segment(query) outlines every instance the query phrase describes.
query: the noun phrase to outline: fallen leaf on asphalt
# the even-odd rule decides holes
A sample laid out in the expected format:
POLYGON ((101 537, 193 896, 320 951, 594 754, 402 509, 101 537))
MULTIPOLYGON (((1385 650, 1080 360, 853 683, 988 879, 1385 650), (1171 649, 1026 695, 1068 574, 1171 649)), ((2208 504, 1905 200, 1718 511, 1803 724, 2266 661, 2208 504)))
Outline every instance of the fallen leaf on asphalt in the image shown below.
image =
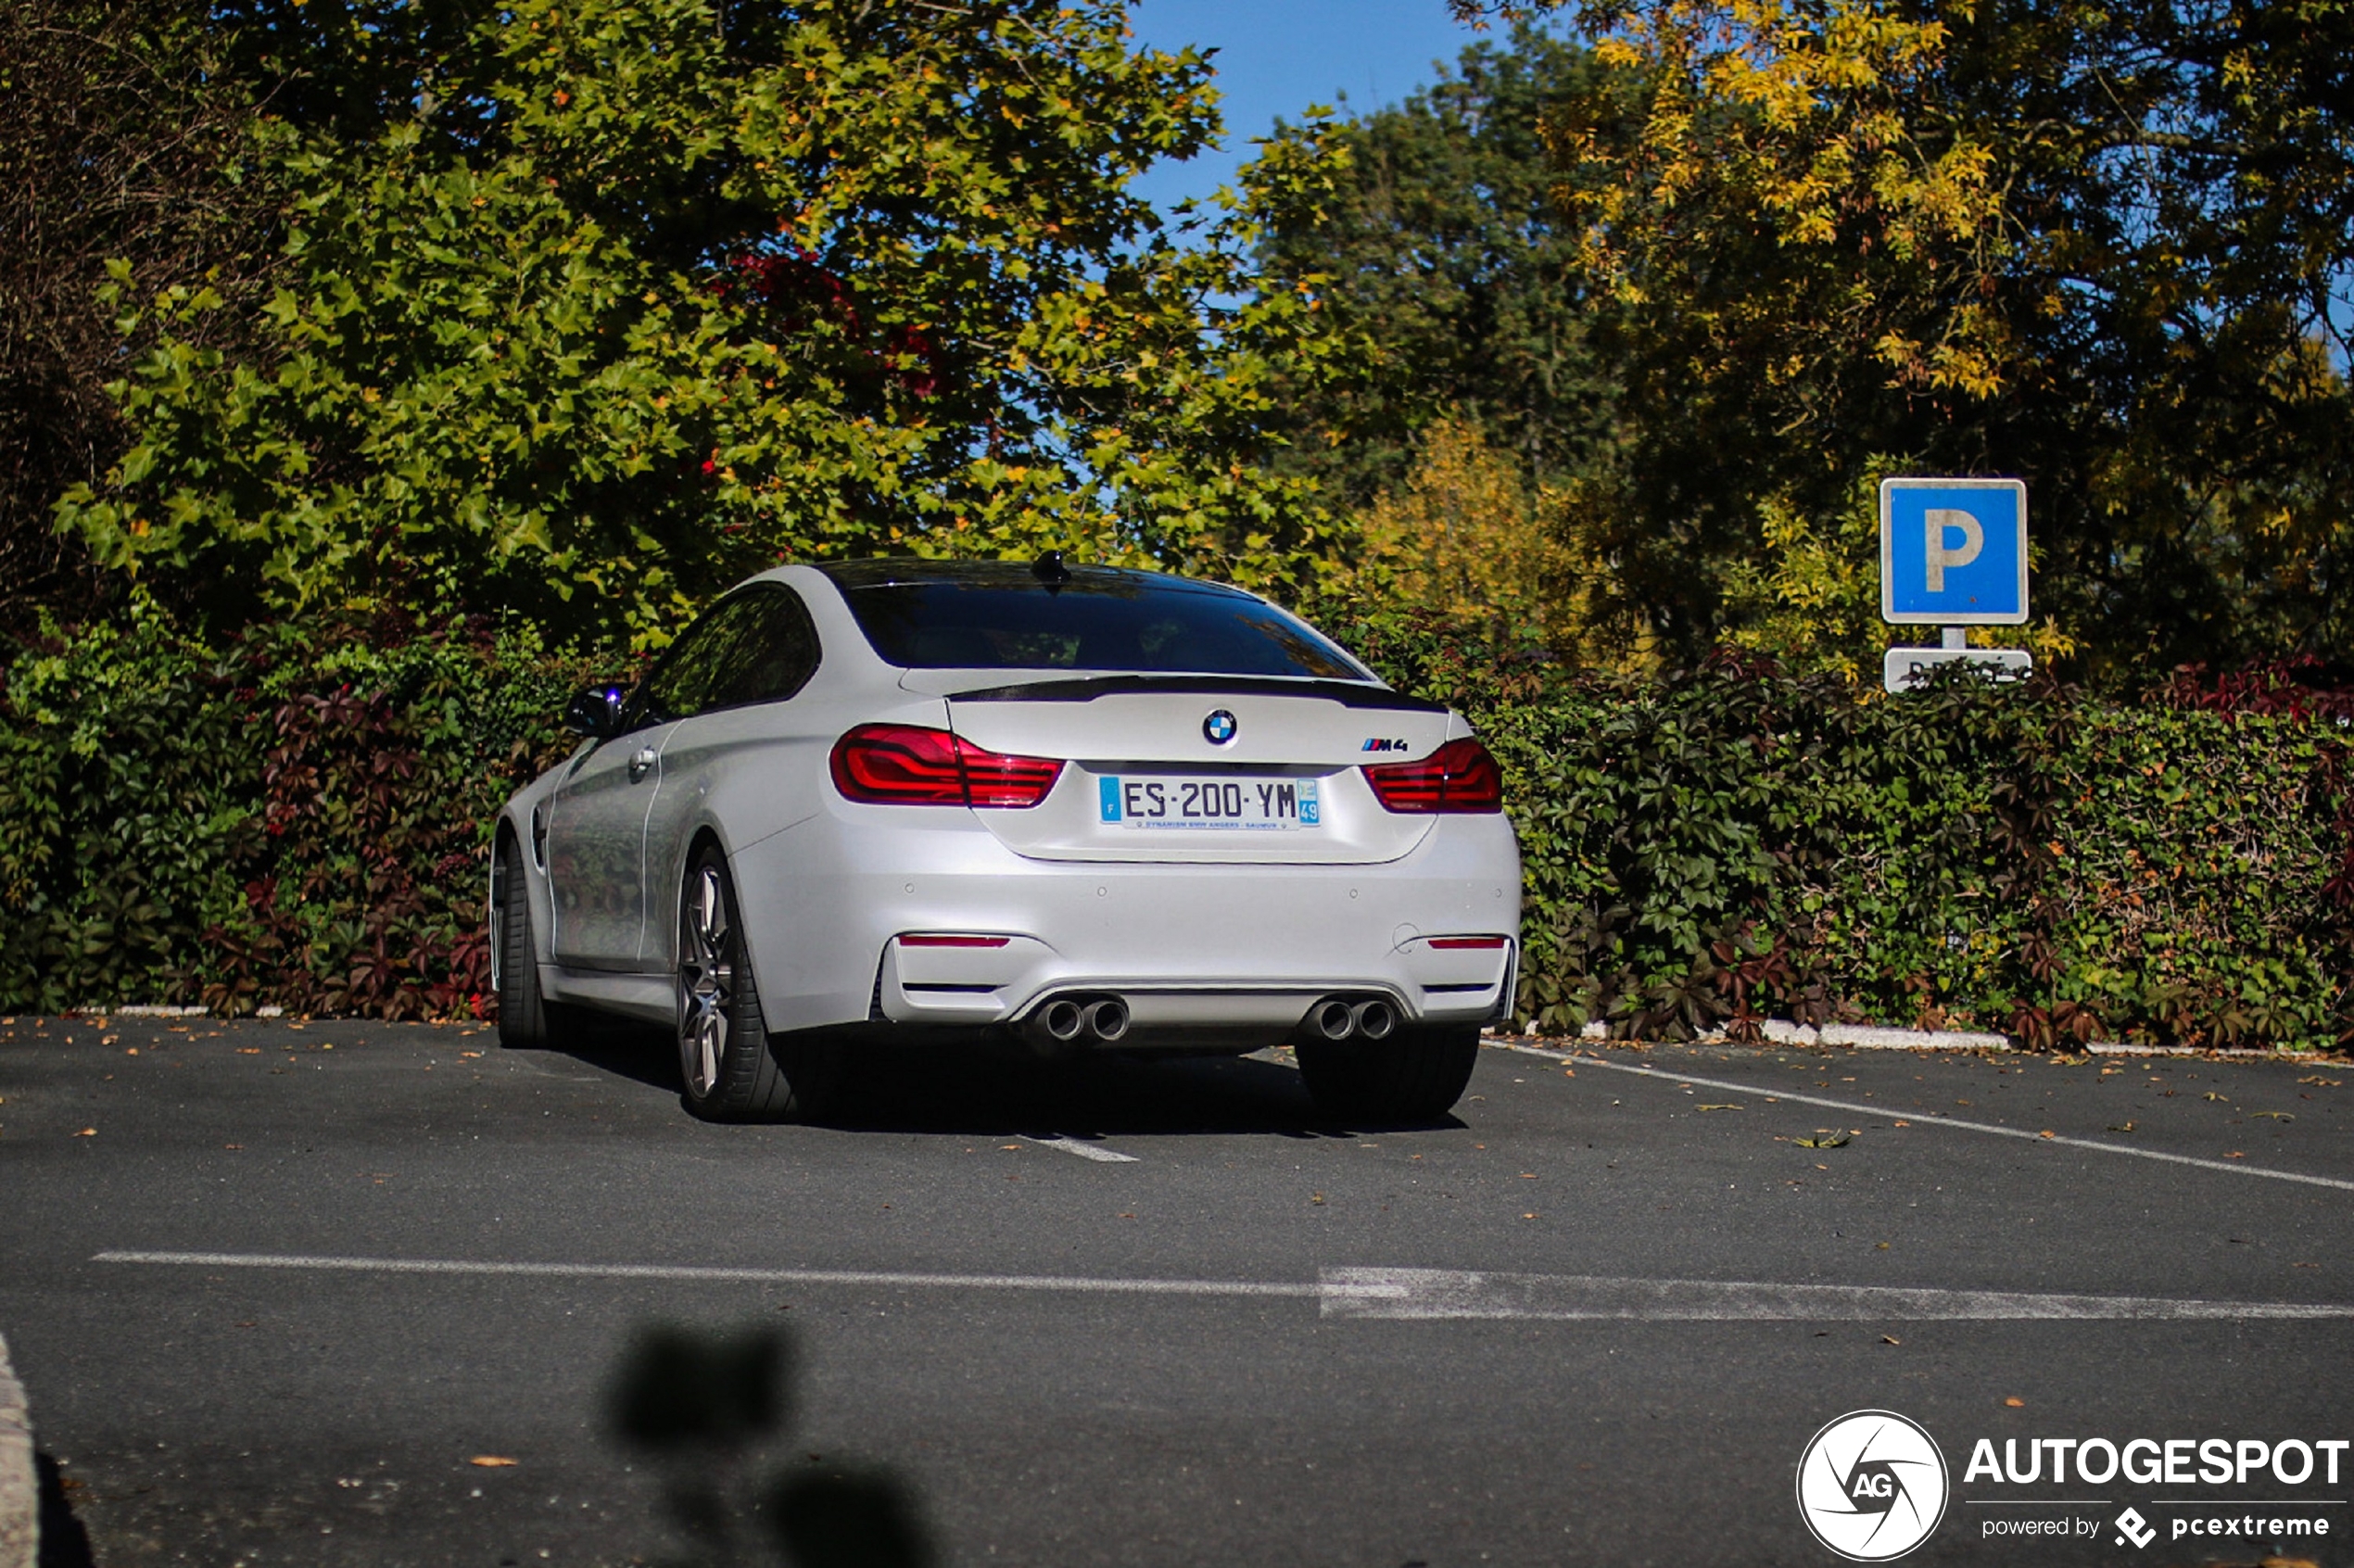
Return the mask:
POLYGON ((261 1047, 237 1047, 238 1054, 261 1054, 261 1047))
POLYGON ((80 1131, 71 1135, 78 1137, 90 1137, 96 1135, 96 1129, 93 1126, 80 1131))
POLYGON ((2340 1086, 2341 1081, 2329 1079, 2317 1075, 2298 1079, 2298 1082, 2313 1086, 2329 1087, 2340 1086))
POLYGON ((2043 1138, 2049 1139, 2057 1137, 2055 1131, 2046 1129, 2040 1132, 2039 1136, 2043 1138))
POLYGON ((1321 1206, 1325 1205, 1326 1200, 1324 1195, 1321 1193, 1311 1194, 1310 1201, 1312 1205, 1321 1206))
POLYGON ((1881 1338, 1883 1343, 1892 1346, 1901 1346, 1901 1340, 1892 1335, 1882 1334, 1881 1338))
POLYGON ((1021 1147, 1020 1144, 1011 1144, 1000 1145, 1001 1150, 1009 1151, 1019 1151, 1021 1147))
POLYGON ((510 1457, 493 1455, 478 1455, 470 1459, 469 1463, 475 1467, 492 1468, 512 1467, 516 1465, 519 1461, 510 1457))
POLYGON ((1533 1220, 1538 1217, 1537 1213, 1532 1211, 1524 1213, 1522 1217, 1525 1220, 1533 1220))
POLYGON ((1123 1212, 1117 1215, 1117 1218, 1124 1220, 1133 1220, 1137 1216, 1133 1212, 1123 1212))
POLYGON ((2229 1151, 2224 1155, 2225 1158, 2238 1159, 2246 1157, 2244 1151, 2229 1151))
POLYGON ((1880 1250, 1887 1250, 1891 1248, 1892 1244, 1884 1241, 1879 1243, 1876 1244, 1876 1249, 1880 1250))
POLYGON ((2018 1397, 2006 1397, 2004 1401, 2005 1406, 2011 1408, 2023 1408, 2025 1401, 2018 1397))
POLYGON ((2293 1113, 2274 1111, 2264 1111, 2260 1112, 2250 1113, 2252 1118, 2272 1119, 2283 1121, 2292 1121, 2296 1119, 2293 1113))
POLYGON ((2114 1132, 2130 1133, 2136 1130, 2137 1122, 2130 1119, 2126 1123, 2110 1125, 2107 1130, 2114 1132))
POLYGON ((1706 1112, 1725 1110, 1740 1110, 1745 1108, 1740 1105, 1730 1104, 1701 1104, 1696 1108, 1702 1112, 1706 1112))
POLYGON ((1792 1140, 1798 1146, 1818 1149, 1839 1148, 1852 1142, 1849 1134, 1824 1134, 1814 1137, 1803 1137, 1792 1140))
POLYGON ((1893 1122, 1892 1125, 1897 1128, 1908 1128, 1911 1124, 1906 1120, 1900 1119, 1893 1122))
POLYGON ((2213 1102, 2229 1103, 2228 1098, 2217 1093, 2210 1091, 2203 1094, 2203 1098, 2208 1101, 2213 1102))
POLYGON ((226 1150, 234 1151, 242 1151, 243 1145, 239 1144, 225 1144, 222 1147, 226 1150))

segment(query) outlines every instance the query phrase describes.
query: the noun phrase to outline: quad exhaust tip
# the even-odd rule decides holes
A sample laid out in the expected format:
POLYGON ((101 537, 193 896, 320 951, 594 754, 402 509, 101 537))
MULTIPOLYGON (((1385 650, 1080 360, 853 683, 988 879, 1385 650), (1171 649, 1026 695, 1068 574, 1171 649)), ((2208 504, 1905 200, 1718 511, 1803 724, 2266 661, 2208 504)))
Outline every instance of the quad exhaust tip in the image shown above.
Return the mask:
POLYGON ((1090 998, 1064 996, 1052 999, 1032 1014, 1026 1030, 1044 1043, 1059 1046, 1073 1044, 1084 1038, 1102 1044, 1117 1042, 1128 1032, 1132 1017, 1127 1004, 1117 995, 1090 998))
POLYGON ((1305 1025, 1311 1035, 1335 1043, 1354 1038, 1371 1043, 1384 1041, 1396 1032, 1401 1019, 1394 1003, 1379 998, 1352 999, 1345 996, 1332 996, 1318 1003, 1310 1012, 1305 1025))

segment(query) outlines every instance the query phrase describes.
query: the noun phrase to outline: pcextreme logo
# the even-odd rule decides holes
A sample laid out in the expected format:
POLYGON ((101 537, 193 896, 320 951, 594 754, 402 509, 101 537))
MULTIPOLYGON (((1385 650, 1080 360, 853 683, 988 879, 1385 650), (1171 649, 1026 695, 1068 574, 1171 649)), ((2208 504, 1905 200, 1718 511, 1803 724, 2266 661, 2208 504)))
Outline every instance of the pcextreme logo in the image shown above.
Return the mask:
POLYGON ((1902 1557, 1930 1536, 1944 1515, 1949 1495, 1949 1477, 1943 1455, 1926 1430, 1902 1414, 1868 1409, 1841 1416, 1821 1428, 1804 1448, 1797 1469, 1796 1490, 1801 1516, 1819 1542, 1840 1557, 1861 1562, 1881 1562, 1902 1557))

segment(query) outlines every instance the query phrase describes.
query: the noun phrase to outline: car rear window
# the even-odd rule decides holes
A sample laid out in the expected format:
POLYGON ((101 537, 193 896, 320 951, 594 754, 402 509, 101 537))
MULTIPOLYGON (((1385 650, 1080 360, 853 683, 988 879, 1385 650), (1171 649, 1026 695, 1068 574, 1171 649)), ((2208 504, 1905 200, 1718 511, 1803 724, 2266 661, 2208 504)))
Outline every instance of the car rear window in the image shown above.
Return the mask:
POLYGON ((1050 588, 1024 568, 972 564, 940 572, 831 572, 869 642, 885 661, 903 667, 1170 673, 1371 680, 1371 674, 1335 645, 1291 615, 1239 591, 1143 573, 1077 567, 1068 581, 1050 588))

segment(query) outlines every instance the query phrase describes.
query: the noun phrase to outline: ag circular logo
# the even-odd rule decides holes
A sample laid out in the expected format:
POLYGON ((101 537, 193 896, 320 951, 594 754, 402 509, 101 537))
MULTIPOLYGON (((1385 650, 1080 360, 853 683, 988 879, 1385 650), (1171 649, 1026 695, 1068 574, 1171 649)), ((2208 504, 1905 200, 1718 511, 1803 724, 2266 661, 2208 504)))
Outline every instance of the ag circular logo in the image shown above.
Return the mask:
POLYGON ((1221 745, 1233 740, 1237 732, 1238 727, 1235 717, 1232 713, 1222 709, 1211 712, 1203 722, 1202 729, 1206 738, 1213 743, 1221 745))
POLYGON ((1842 1558, 1860 1562, 1881 1562, 1904 1556, 1929 1537, 1941 1521, 1949 1498, 1949 1477, 1942 1454, 1925 1428, 1892 1411, 1869 1410, 1848 1413, 1828 1423, 1806 1444, 1798 1467, 1795 1490, 1802 1517, 1819 1542, 1842 1558))

